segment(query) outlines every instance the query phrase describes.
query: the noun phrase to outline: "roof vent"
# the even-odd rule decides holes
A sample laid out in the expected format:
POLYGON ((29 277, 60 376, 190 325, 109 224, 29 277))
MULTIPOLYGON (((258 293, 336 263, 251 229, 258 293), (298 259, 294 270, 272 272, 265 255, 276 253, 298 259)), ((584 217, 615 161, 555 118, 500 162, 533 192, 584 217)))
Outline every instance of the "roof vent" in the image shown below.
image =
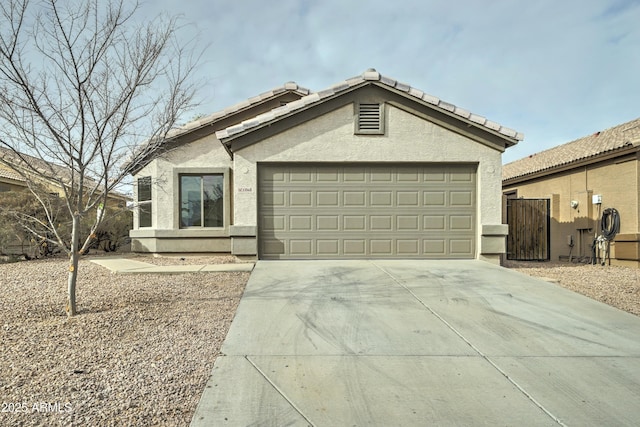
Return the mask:
POLYGON ((359 103, 358 107, 356 129, 356 133, 365 134, 382 134, 384 131, 382 114, 383 110, 382 104, 378 103, 359 103))

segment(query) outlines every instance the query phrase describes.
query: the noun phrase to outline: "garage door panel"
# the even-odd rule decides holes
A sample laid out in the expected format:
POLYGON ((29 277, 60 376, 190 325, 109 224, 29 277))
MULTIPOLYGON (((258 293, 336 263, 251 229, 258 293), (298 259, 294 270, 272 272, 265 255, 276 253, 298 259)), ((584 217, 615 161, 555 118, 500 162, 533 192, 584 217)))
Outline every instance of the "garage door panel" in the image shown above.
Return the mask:
POLYGON ((475 251, 475 166, 414 164, 370 165, 273 164, 259 166, 259 254, 261 258, 284 259, 307 258, 389 258, 393 257, 430 258, 474 258, 475 251))
POLYGON ((393 180, 393 176, 391 172, 383 171, 377 171, 375 170, 370 173, 370 181, 372 182, 381 183, 379 182, 391 183, 393 180))
POLYGON ((366 250, 367 244, 367 239, 345 239, 343 243, 343 255, 365 256, 367 254, 366 250))
POLYGON ((419 244, 419 239, 396 239, 396 251, 397 255, 402 256, 415 256, 420 255, 419 244))
POLYGON ((437 206, 442 206, 442 207, 446 206, 446 195, 445 191, 423 191, 423 202, 424 206, 428 207, 437 206))
POLYGON ((317 182, 327 182, 336 183, 340 181, 340 178, 339 173, 337 168, 329 168, 326 170, 317 172, 316 176, 317 178, 317 182))
POLYGON ((473 219, 471 215, 450 215, 450 224, 449 229, 453 231, 469 231, 473 230, 473 219))
POLYGON ((376 231, 388 231, 392 230, 393 219, 391 215, 382 215, 384 216, 376 215, 371 215, 370 218, 371 230, 376 231))
POLYGON ((370 205, 374 207, 379 207, 377 206, 386 207, 393 207, 392 201, 393 199, 391 191, 370 191, 370 205))
POLYGON ((318 207, 339 207, 339 193, 336 189, 332 191, 317 191, 316 195, 317 203, 318 207))
POLYGON ((352 206, 357 207, 366 207, 366 191, 343 191, 343 205, 346 207, 352 206))
POLYGON ((312 207, 312 191, 289 191, 289 206, 294 207, 312 207))
POLYGON ((283 207, 286 205, 285 200, 285 192, 283 191, 273 192, 275 191, 265 191, 263 195, 263 202, 264 206, 279 206, 283 207))
POLYGON ((345 215, 343 218, 343 230, 348 232, 349 231, 367 231, 366 222, 366 215, 345 215))
POLYGON ((289 218, 289 231, 312 231, 312 223, 313 219, 312 215, 291 215, 289 218))
POLYGON ((364 171, 344 171, 343 176, 343 182, 362 183, 366 182, 366 175, 364 171))
POLYGON ((263 238, 261 242, 261 246, 264 254, 270 257, 274 256, 278 254, 289 253, 288 248, 285 247, 285 242, 277 239, 273 239, 263 238))
POLYGON ((458 256, 470 256, 473 252, 473 247, 471 239, 450 239, 450 254, 458 256))
POLYGON ((378 255, 391 256, 393 253, 392 249, 393 245, 392 239, 370 239, 370 251, 372 255, 378 255))
POLYGON ((316 251, 318 255, 323 256, 335 257, 340 255, 339 248, 339 239, 316 239, 316 251))
POLYGON ((423 215, 423 230, 437 230, 444 231, 446 228, 446 216, 443 214, 439 215, 423 215))
POLYGON ((446 178, 445 172, 444 171, 432 170, 434 171, 425 172, 423 176, 425 182, 429 183, 433 182, 434 183, 441 183, 445 182, 446 178))
POLYGON ((263 230, 268 231, 283 231, 287 228, 285 226, 286 217, 282 215, 276 216, 266 215, 262 217, 261 225, 263 230))
POLYGON ((466 206, 470 207, 473 206, 473 195, 471 191, 450 191, 450 206, 466 206))
POLYGON ((323 232, 330 231, 335 231, 339 230, 339 220, 340 222, 339 215, 319 215, 316 217, 317 231, 323 232))
POLYGON ((313 243, 312 239, 292 239, 289 243, 290 253, 295 256, 309 256, 313 254, 312 246, 313 248, 313 243))
POLYGON ((446 255, 446 243, 444 239, 423 239, 423 251, 427 257, 441 257, 446 255))
POLYGON ((296 183, 311 183, 312 181, 312 174, 309 172, 293 172, 289 174, 289 182, 296 183))
POLYGON ((404 206, 415 207, 419 206, 419 202, 420 198, 418 189, 414 191, 398 191, 396 194, 397 202, 397 206, 404 206))
POLYGON ((402 231, 419 231, 419 222, 420 224, 419 218, 415 215, 396 215, 397 230, 402 231))

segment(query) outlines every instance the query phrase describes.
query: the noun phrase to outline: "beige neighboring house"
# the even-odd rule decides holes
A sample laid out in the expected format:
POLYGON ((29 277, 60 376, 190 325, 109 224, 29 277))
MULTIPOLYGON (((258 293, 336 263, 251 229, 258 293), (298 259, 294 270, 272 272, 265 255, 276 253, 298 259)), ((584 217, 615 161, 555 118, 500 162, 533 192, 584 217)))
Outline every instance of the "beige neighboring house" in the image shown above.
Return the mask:
POLYGON ((165 143, 172 149, 140 162, 134 174, 137 206, 131 238, 134 252, 217 252, 271 259, 400 258, 442 259, 447 258, 481 259, 497 263, 504 252, 507 229, 501 219, 501 153, 524 138, 520 133, 371 70, 315 93, 292 82, 178 129, 165 143))
POLYGON ((607 212, 605 228, 609 230, 613 217, 611 208, 618 212, 620 231, 609 244, 611 264, 639 266, 640 258, 640 152, 640 118, 506 164, 503 168, 503 192, 507 200, 505 205, 513 207, 513 214, 529 199, 539 199, 546 203, 548 210, 548 229, 532 240, 528 224, 510 224, 509 249, 508 258, 527 258, 526 254, 547 245, 546 258, 552 260, 564 259, 570 256, 585 259, 592 256, 592 244, 596 235, 601 235, 602 214, 607 212))
POLYGON ((0 193, 10 191, 19 191, 25 189, 27 186, 25 179, 19 174, 7 166, 0 163, 0 193))
MULTIPOLYGON (((9 191, 26 190, 28 186, 26 178, 19 171, 23 172, 27 176, 32 175, 37 182, 44 186, 43 188, 51 194, 62 197, 64 192, 60 184, 53 180, 49 180, 42 177, 37 177, 25 166, 25 162, 41 171, 46 175, 70 180, 70 170, 65 167, 36 157, 21 153, 22 160, 12 151, 4 147, 0 147, 0 192, 9 191)), ((132 201, 129 196, 119 192, 115 191, 109 193, 109 199, 112 206, 125 207, 126 203, 132 201)), ((90 188, 97 183, 89 178, 85 178, 85 188, 90 188)))

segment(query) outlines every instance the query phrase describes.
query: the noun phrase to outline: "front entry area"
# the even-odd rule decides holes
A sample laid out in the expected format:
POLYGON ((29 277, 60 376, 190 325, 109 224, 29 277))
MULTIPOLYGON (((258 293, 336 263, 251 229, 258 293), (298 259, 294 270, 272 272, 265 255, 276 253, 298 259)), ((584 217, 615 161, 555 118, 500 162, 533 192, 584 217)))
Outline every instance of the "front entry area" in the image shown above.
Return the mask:
POLYGON ((258 229, 259 258, 265 259, 401 258, 456 259, 471 259, 475 257, 476 239, 476 164, 427 164, 405 163, 396 164, 364 163, 342 164, 313 163, 299 164, 267 164, 258 165, 258 229))

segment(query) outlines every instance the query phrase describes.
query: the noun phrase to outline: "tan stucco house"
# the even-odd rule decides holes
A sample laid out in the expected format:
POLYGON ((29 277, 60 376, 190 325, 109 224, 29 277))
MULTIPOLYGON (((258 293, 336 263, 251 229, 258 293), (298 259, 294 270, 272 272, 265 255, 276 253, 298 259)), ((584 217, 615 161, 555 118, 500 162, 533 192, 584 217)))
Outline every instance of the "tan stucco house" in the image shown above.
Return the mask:
MULTIPOLYGON (((505 207, 513 200, 540 199, 548 201, 548 244, 547 259, 556 260, 569 258, 587 260, 592 257, 592 245, 595 237, 602 235, 602 217, 605 212, 605 230, 611 229, 613 209, 617 214, 619 221, 619 232, 609 243, 609 255, 605 261, 620 265, 638 266, 640 258, 640 119, 636 119, 504 165, 503 170, 503 190, 506 200, 505 207)), ((509 239, 517 246, 519 238, 512 229, 509 239)), ((603 258, 599 248, 596 259, 603 258)))
POLYGON ((498 262, 505 249, 506 226, 501 223, 501 153, 524 138, 522 134, 371 70, 315 93, 292 82, 178 129, 165 142, 168 149, 139 163, 134 175, 137 210, 131 235, 134 252, 216 252, 255 256, 266 259, 379 258, 468 258, 498 262))
POLYGON ((10 168, 0 163, 0 193, 10 191, 20 191, 28 187, 25 179, 20 175, 10 168))

